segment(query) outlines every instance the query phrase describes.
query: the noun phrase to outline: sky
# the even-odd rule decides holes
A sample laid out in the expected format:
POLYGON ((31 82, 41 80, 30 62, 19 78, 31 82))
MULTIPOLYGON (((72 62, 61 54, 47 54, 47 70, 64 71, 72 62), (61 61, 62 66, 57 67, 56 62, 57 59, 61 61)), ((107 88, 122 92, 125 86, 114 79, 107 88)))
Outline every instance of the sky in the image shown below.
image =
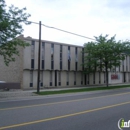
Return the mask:
MULTIPOLYGON (((126 40, 130 40, 130 0, 5 0, 8 7, 12 4, 17 7, 21 8, 26 7, 27 9, 27 13, 31 14, 31 17, 27 20, 37 22, 41 21, 42 23, 43 24, 61 29, 82 35, 87 37, 94 38, 95 35, 97 37, 102 34, 104 37, 107 33, 110 37, 116 35, 116 41, 121 40, 125 41, 126 40)), ((83 46, 83 44, 88 42, 92 40, 89 40, 89 39, 76 36, 59 31, 42 26, 42 40, 46 40, 58 42, 71 44, 83 46)), ((38 39, 39 37, 39 26, 35 24, 30 24, 32 25, 25 25, 23 26, 24 30, 23 34, 25 37, 30 36, 30 37, 38 39)))

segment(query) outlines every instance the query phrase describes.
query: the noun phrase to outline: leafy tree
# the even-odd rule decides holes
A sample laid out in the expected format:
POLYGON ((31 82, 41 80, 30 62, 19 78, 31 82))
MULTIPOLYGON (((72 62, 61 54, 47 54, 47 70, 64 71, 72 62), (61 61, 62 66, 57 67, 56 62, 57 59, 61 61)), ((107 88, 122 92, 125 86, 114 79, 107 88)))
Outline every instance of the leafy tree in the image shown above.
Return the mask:
POLYGON ((85 54, 84 63, 84 68, 85 68, 84 72, 87 73, 93 73, 97 71, 105 71, 106 77, 106 85, 108 88, 108 71, 115 67, 119 67, 121 63, 121 61, 125 59, 126 55, 129 55, 130 53, 130 42, 128 41, 122 42, 120 41, 116 42, 115 37, 116 36, 114 36, 109 39, 108 40, 108 35, 104 36, 100 35, 99 37, 95 37, 95 41, 86 43, 84 45, 84 56, 85 54))
POLYGON ((25 13, 26 8, 20 9, 11 5, 7 10, 7 8, 6 4, 4 0, 0 0, 0 55, 3 56, 5 64, 8 65, 10 61, 15 61, 14 54, 19 55, 18 49, 17 46, 19 46, 24 47, 29 45, 29 44, 17 38, 17 36, 21 34, 23 31, 22 25, 23 23, 27 25, 31 23, 26 20, 30 17, 30 14, 25 13))

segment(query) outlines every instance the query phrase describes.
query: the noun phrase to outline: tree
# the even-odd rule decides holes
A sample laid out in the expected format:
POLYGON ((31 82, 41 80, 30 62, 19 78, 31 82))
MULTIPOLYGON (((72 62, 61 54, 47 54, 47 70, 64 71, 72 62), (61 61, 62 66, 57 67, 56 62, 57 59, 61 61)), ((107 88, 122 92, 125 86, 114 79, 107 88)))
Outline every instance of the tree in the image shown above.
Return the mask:
POLYGON ((116 36, 114 36, 109 39, 108 40, 108 35, 104 36, 100 35, 99 37, 95 37, 95 41, 86 43, 84 45, 84 54, 85 56, 84 61, 84 65, 83 63, 85 70, 84 68, 84 72, 88 74, 89 73, 93 73, 97 71, 101 71, 100 72, 104 71, 106 75, 106 85, 108 88, 108 69, 110 69, 110 70, 115 67, 119 67, 121 63, 121 61, 125 59, 126 55, 130 55, 130 42, 128 41, 122 42, 120 41, 116 42, 115 37, 116 36))
POLYGON ((27 25, 31 23, 26 20, 30 17, 30 14, 25 13, 26 8, 20 9, 12 5, 7 9, 6 5, 4 0, 0 0, 0 55, 3 56, 5 64, 8 65, 10 61, 15 61, 14 55, 19 55, 19 53, 17 47, 19 46, 24 47, 29 45, 29 44, 17 38, 17 36, 22 34, 23 30, 22 25, 23 23, 27 25))

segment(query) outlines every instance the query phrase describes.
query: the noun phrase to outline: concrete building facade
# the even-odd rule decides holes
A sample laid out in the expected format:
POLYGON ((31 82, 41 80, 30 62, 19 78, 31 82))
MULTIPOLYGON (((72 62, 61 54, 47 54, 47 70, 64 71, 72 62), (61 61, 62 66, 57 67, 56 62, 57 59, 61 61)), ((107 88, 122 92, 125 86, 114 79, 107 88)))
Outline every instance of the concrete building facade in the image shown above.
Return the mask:
MULTIPOLYGON (((83 69, 82 64, 84 59, 83 48, 82 46, 77 46, 68 44, 60 43, 49 41, 42 40, 41 44, 40 75, 40 87, 60 87, 79 86, 94 85, 105 84, 105 73, 103 72, 97 72, 89 75, 83 74, 83 69)), ((20 36, 21 39, 29 43, 31 45, 25 48, 19 48, 20 52, 20 57, 16 57, 16 61, 12 63, 7 67, 4 64, 2 57, 0 57, 1 61, 0 66, 0 80, 6 81, 7 82, 20 83, 22 89, 36 89, 37 87, 37 82, 38 60, 38 47, 39 43, 38 39, 34 39, 30 37, 26 37, 20 36)), ((109 84, 119 83, 130 82, 130 57, 127 56, 125 60, 122 63, 120 67, 116 67, 114 72, 112 71, 109 72, 109 84)))

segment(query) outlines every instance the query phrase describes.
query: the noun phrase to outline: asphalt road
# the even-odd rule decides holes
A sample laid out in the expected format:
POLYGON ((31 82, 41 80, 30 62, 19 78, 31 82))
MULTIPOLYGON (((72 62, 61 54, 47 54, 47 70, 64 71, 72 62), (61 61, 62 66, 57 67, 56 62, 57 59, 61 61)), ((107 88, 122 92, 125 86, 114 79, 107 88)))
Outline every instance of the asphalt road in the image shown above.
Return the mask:
MULTIPOLYGON (((126 121, 130 120, 130 88, 125 88, 127 89, 122 89, 106 91, 96 92, 84 93, 72 94, 54 95, 52 96, 34 97, 26 99, 18 99, 6 101, 0 101, 0 130, 119 130, 118 126, 117 126, 119 119, 123 118, 126 121)), ((123 130, 127 129, 123 128, 123 130)))

